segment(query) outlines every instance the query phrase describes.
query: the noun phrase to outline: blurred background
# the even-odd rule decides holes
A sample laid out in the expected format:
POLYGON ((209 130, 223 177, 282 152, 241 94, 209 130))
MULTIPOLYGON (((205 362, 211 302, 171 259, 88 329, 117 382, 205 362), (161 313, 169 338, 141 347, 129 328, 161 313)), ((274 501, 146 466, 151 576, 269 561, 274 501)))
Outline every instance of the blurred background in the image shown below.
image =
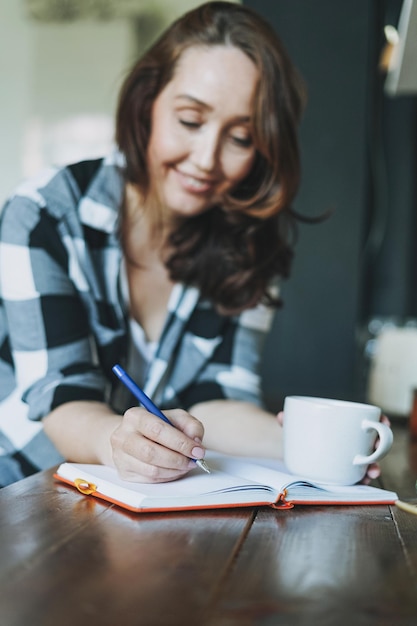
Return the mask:
MULTIPOLYGON (((377 402, 390 416, 408 416, 417 384, 417 204, 416 187, 417 145, 417 8, 415 0, 248 0, 241 2, 265 16, 282 39, 306 83, 310 100, 301 127, 303 182, 294 208, 310 218, 332 208, 332 217, 317 225, 301 224, 292 277, 282 287, 284 306, 277 314, 263 364, 264 390, 269 409, 278 410, 287 394, 316 395, 377 402)), ((112 146, 114 113, 118 89, 132 62, 175 17, 202 2, 180 0, 2 0, 0 6, 0 197, 1 203, 17 183, 50 163, 59 164, 104 154, 112 146)))

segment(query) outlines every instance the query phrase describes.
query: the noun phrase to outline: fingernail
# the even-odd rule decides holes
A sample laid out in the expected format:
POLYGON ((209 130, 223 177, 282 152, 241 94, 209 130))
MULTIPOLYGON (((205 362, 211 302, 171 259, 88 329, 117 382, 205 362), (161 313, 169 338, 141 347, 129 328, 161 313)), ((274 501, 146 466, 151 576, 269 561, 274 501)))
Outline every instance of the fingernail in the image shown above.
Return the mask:
POLYGON ((194 440, 195 442, 200 444, 202 443, 202 439, 198 437, 195 437, 194 440))
POLYGON ((193 458, 199 459, 203 459, 205 454, 205 452, 202 448, 198 447, 194 447, 192 450, 191 454, 193 458))

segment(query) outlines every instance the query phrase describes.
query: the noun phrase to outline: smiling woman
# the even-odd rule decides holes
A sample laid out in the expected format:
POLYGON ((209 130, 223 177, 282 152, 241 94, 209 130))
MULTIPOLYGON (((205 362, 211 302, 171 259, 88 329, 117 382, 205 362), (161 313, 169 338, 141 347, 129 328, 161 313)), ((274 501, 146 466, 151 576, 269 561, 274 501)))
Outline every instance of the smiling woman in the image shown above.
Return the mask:
POLYGON ((116 151, 104 158, 47 170, 18 188, 2 210, 0 232, 0 299, 1 386, 10 397, 0 408, 1 426, 0 484, 56 463, 62 456, 74 461, 113 464, 121 476, 138 481, 167 481, 179 478, 195 465, 189 458, 203 458, 206 447, 237 454, 279 456, 281 431, 278 419, 263 408, 259 369, 263 342, 271 323, 273 307, 279 304, 272 283, 288 276, 293 253, 292 231, 295 219, 290 207, 298 188, 300 172, 297 129, 305 98, 301 81, 274 31, 256 13, 233 2, 208 2, 178 19, 131 69, 121 89, 116 118, 116 151), (138 406, 119 386, 111 370, 115 362, 121 363, 177 428, 173 428, 138 406), (27 414, 11 410, 10 398, 18 401, 27 414))
POLYGON ((152 111, 150 140, 148 149, 149 166, 161 196, 161 200, 166 208, 181 215, 191 216, 197 215, 221 201, 224 194, 229 193, 249 174, 255 159, 255 149, 252 139, 252 114, 254 98, 259 77, 257 68, 243 52, 232 46, 218 46, 210 48, 199 47, 186 50, 182 55, 173 78, 156 98, 152 111))

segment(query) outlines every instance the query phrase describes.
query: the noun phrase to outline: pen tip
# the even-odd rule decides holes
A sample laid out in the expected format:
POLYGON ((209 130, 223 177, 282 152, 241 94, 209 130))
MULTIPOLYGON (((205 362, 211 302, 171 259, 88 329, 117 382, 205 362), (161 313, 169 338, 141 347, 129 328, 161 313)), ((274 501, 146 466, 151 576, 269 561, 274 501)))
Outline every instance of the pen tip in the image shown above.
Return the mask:
POLYGON ((211 471, 207 464, 204 460, 197 460, 196 463, 201 469, 207 473, 211 474, 211 471))

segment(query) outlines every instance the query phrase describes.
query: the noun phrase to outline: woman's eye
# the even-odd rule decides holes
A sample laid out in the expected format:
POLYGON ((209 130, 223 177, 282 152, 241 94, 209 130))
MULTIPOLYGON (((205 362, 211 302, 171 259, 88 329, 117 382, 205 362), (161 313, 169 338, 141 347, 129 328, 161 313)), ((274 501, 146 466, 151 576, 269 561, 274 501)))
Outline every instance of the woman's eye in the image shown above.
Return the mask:
POLYGON ((242 137, 232 136, 232 141, 236 144, 241 147, 248 148, 252 146, 252 141, 251 137, 242 137))
POLYGON ((200 123, 198 122, 185 119, 179 119, 179 123, 184 126, 188 128, 195 129, 199 127, 200 125, 200 123))

